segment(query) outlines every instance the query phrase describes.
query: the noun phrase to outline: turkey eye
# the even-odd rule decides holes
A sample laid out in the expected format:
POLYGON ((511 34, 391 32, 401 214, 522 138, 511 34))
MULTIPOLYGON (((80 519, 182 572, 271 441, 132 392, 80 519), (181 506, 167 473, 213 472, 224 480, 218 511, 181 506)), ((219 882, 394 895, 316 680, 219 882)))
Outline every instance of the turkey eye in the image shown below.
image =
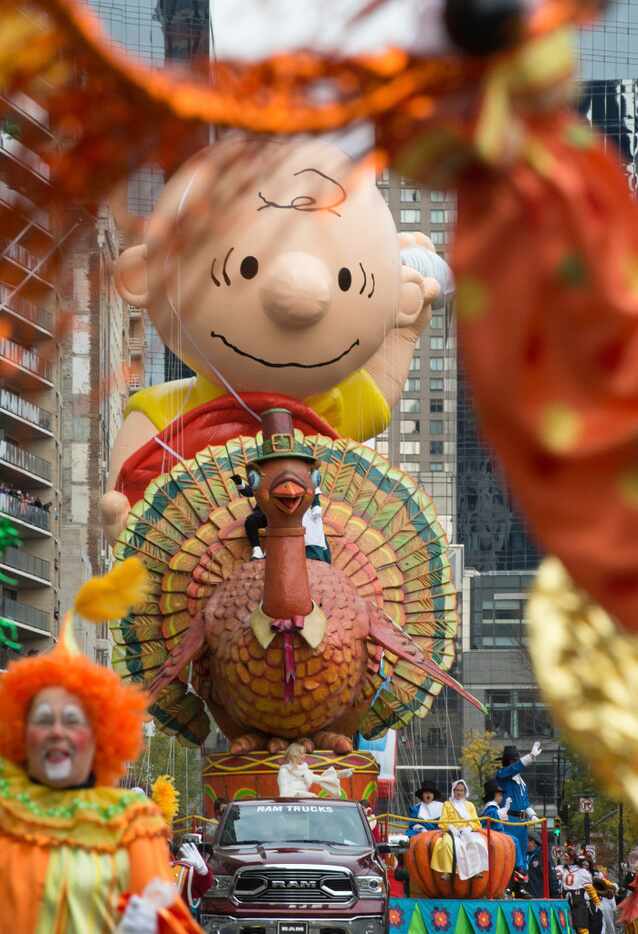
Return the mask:
POLYGON ((339 271, 338 276, 338 282, 339 286, 342 291, 348 291, 352 283, 352 275, 350 270, 346 267, 342 267, 339 271))
POLYGON ((257 258, 251 255, 248 255, 242 261, 240 267, 240 274, 246 279, 251 279, 256 276, 259 268, 259 264, 257 258))

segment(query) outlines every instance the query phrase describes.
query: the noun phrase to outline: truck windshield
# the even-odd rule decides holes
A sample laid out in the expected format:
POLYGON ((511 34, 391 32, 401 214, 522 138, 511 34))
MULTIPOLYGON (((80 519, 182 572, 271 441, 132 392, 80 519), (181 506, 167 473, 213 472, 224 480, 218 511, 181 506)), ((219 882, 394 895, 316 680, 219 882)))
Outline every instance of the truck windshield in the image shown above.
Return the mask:
POLYGON ((220 846, 230 846, 244 843, 277 844, 323 843, 336 845, 369 846, 370 842, 362 816, 356 805, 337 807, 324 803, 282 804, 235 803, 229 807, 219 842, 220 846))

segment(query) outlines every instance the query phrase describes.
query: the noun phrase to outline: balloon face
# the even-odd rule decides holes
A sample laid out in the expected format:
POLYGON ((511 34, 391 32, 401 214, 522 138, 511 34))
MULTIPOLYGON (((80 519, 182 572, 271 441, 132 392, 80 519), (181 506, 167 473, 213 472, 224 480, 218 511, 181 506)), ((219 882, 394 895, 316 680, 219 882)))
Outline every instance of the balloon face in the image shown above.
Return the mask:
POLYGON ((218 144, 191 160, 169 181, 149 225, 138 304, 146 305, 163 340, 199 373, 217 384, 221 373, 238 391, 274 391, 302 398, 332 387, 363 366, 381 345, 387 332, 395 326, 399 306, 401 281, 398 241, 392 217, 378 191, 372 171, 359 170, 342 152, 322 142, 300 145, 266 144, 247 158, 241 143, 218 144))

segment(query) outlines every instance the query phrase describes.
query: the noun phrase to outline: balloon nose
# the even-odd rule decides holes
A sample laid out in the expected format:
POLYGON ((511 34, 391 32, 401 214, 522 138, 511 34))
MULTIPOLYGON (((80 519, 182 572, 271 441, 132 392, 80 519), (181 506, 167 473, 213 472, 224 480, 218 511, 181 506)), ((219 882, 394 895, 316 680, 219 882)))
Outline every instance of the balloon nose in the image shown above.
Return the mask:
POLYGON ((331 295, 331 282, 329 272, 321 260, 309 254, 298 252, 292 252, 278 256, 273 263, 269 276, 262 288, 261 295, 264 310, 271 319, 280 326, 288 328, 304 328, 313 325, 325 315, 329 308, 331 295))

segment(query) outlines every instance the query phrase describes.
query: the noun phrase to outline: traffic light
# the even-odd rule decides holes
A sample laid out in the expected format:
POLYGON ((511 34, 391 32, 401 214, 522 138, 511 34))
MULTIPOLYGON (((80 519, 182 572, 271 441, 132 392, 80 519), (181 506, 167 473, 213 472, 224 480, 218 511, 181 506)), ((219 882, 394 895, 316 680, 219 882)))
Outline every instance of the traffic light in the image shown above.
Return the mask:
POLYGON ((555 839, 557 840, 560 838, 561 830, 561 819, 558 815, 554 819, 552 833, 555 839))

